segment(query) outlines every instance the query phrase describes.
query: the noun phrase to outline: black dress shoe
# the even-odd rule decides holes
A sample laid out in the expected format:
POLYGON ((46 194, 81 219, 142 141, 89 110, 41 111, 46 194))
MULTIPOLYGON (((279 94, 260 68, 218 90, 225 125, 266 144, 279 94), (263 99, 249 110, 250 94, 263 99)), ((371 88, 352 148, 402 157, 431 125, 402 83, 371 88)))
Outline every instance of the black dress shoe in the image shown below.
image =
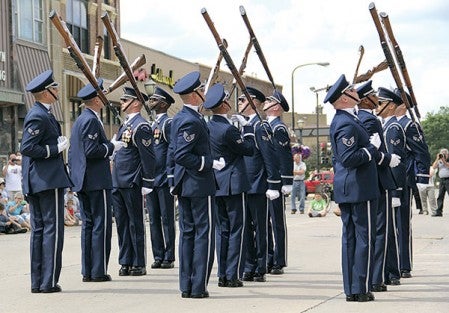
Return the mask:
POLYGON ((193 298, 199 299, 200 298, 208 298, 209 296, 209 295, 208 291, 205 291, 199 294, 191 294, 190 297, 193 298))
POLYGON ((390 280, 385 282, 386 285, 400 285, 401 283, 400 284, 400 279, 398 278, 391 278, 390 280))
POLYGON ((372 291, 375 292, 382 292, 387 291, 387 286, 384 284, 379 284, 377 285, 373 285, 372 287, 372 291))
POLYGON ((172 261, 164 261, 162 262, 160 267, 164 269, 169 269, 174 268, 174 262, 172 261))
POLYGON ((227 279, 224 277, 219 277, 218 282, 218 287, 227 287, 227 279))
POLYGON ((62 290, 62 289, 58 284, 56 285, 55 286, 48 289, 44 289, 40 291, 43 293, 52 293, 61 292, 62 290))
POLYGON ((142 276, 147 274, 146 269, 145 267, 137 266, 136 267, 132 267, 130 270, 130 275, 133 276, 142 276))
POLYGON ((423 214, 423 210, 419 210, 418 214, 423 214))
POLYGON ((266 279, 265 274, 259 273, 255 273, 253 279, 254 282, 266 282, 266 279))
POLYGON ((31 293, 39 293, 42 291, 38 288, 32 288, 31 291, 31 293))
POLYGON ((357 301, 357 295, 351 294, 353 295, 346 295, 346 301, 349 302, 353 302, 357 301))
POLYGON ((282 267, 280 266, 274 266, 271 271, 271 274, 274 275, 280 275, 284 274, 284 271, 282 267))
POLYGON ((191 293, 189 292, 182 292, 181 295, 182 298, 191 298, 191 293))
POLYGON ((242 280, 245 281, 253 281, 254 277, 255 274, 251 272, 245 272, 243 275, 242 280))
POLYGON ((153 269, 161 268, 162 262, 161 260, 155 260, 151 266, 152 270, 153 269))
POLYGON ((238 279, 233 279, 235 280, 231 280, 227 281, 226 287, 235 288, 239 287, 243 287, 243 283, 242 281, 238 279))
POLYGON ((411 271, 406 270, 402 270, 404 271, 401 271, 401 277, 404 278, 411 278, 412 276, 410 272, 411 271))
POLYGON ((119 276, 128 276, 130 275, 129 270, 130 270, 130 266, 126 265, 122 265, 119 271, 119 276))
POLYGON ((99 277, 93 277, 91 278, 91 282, 102 282, 111 281, 112 279, 110 275, 107 274, 99 277))
POLYGON ((372 301, 376 298, 374 296, 371 292, 367 292, 369 293, 355 295, 357 296, 357 301, 360 302, 365 302, 372 301))
POLYGON ((442 217, 443 216, 442 213, 435 213, 430 216, 434 217, 442 217))
POLYGON ((92 278, 91 280, 91 276, 83 276, 82 281, 83 282, 91 282, 92 278))

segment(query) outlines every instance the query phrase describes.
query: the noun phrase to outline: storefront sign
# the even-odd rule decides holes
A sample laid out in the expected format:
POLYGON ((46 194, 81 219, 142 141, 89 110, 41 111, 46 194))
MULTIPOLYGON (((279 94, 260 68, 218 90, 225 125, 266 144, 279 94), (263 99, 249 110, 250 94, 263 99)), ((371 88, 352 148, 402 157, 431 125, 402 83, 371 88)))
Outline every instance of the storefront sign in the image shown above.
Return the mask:
MULTIPOLYGON (((0 63, 5 63, 6 61, 6 52, 2 51, 0 51, 0 63)), ((2 69, 0 69, 0 81, 6 81, 6 71, 2 69)))
POLYGON ((158 68, 155 74, 151 74, 150 76, 153 81, 169 86, 170 86, 172 89, 174 85, 173 72, 174 71, 169 71, 170 76, 164 76, 162 70, 158 68))

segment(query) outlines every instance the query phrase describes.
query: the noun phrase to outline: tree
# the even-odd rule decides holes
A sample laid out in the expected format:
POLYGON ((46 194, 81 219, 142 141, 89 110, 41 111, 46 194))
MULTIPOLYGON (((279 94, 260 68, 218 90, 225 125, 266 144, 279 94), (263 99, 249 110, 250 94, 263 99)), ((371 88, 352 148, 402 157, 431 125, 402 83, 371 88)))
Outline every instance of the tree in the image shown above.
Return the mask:
POLYGON ((437 113, 427 113, 426 117, 421 123, 429 149, 432 158, 438 153, 441 148, 449 148, 449 134, 446 133, 449 122, 449 107, 441 107, 437 113))

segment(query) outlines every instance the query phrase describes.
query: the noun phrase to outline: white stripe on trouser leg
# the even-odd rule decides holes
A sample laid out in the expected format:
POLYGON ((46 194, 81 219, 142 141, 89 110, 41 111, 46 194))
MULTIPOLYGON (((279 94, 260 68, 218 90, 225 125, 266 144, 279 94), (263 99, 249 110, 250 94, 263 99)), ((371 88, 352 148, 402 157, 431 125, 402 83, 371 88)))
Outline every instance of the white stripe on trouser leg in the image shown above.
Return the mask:
MULTIPOLYGON (((144 244, 144 264, 146 267, 147 261, 147 253, 146 248, 147 242, 146 244, 146 239, 145 216, 146 218, 145 211, 145 195, 142 195, 142 224, 143 228, 144 244)), ((153 191, 154 193, 154 190, 153 191)))
POLYGON ((371 211, 371 205, 370 201, 367 201, 367 205, 368 225, 368 256, 367 263, 366 280, 365 284, 366 289, 365 292, 367 292, 370 290, 369 287, 370 268, 371 246, 371 214, 370 209, 371 211))
POLYGON ((242 193, 242 205, 243 219, 243 223, 241 233, 240 249, 239 254, 237 268, 237 274, 238 276, 240 272, 241 260, 242 258, 243 242, 245 230, 246 216, 246 208, 245 197, 245 193, 242 193))
POLYGON ((385 213, 385 217, 386 221, 385 226, 385 234, 384 251, 382 267, 382 282, 380 283, 384 283, 386 279, 385 274, 386 258, 387 254, 388 240, 389 233, 388 229, 389 225, 389 216, 390 212, 389 201, 390 196, 388 190, 386 190, 386 194, 384 198, 385 202, 385 209, 386 207, 385 213))
POLYGON ((268 239, 268 235, 269 237, 268 230, 268 223, 269 205, 269 200, 270 199, 266 198, 265 217, 265 229, 266 235, 265 239, 266 243, 266 257, 267 263, 269 260, 269 255, 268 251, 269 249, 268 244, 269 246, 268 239))
POLYGON ((211 196, 208 196, 208 209, 209 229, 208 233, 207 250, 207 261, 205 269, 206 270, 205 277, 206 277, 204 287, 205 289, 203 290, 207 290, 207 286, 208 280, 207 278, 208 274, 210 258, 211 256, 210 245, 212 238, 212 222, 213 224, 212 217, 212 201, 211 196))
POLYGON ((107 257, 107 253, 106 249, 107 249, 106 243, 107 239, 107 235, 108 223, 107 224, 108 219, 107 201, 106 190, 103 190, 103 200, 104 212, 104 216, 103 239, 103 262, 104 270, 103 272, 105 276, 107 273, 107 261, 106 263, 107 257))
POLYGON ((288 264, 287 260, 288 254, 288 240, 287 227, 285 211, 285 199, 284 194, 283 196, 281 192, 281 196, 283 197, 284 207, 282 214, 283 218, 283 223, 285 238, 284 254, 285 266, 289 265, 288 264))
POLYGON ((411 188, 410 187, 409 208, 409 242, 408 246, 409 252, 409 259, 410 269, 411 271, 413 267, 412 242, 412 221, 411 223, 412 215, 412 199, 413 197, 411 188))
POLYGON ((397 216, 396 215, 395 208, 393 208, 392 216, 393 224, 394 237, 396 249, 397 266, 397 270, 400 271, 400 261, 399 248, 398 237, 398 233, 396 219, 397 216))
POLYGON ((55 191, 55 206, 54 206, 56 210, 55 214, 56 218, 55 244, 54 245, 53 265, 52 282, 52 287, 55 287, 56 284, 55 279, 56 271, 57 251, 59 236, 59 208, 58 189, 54 189, 55 191))

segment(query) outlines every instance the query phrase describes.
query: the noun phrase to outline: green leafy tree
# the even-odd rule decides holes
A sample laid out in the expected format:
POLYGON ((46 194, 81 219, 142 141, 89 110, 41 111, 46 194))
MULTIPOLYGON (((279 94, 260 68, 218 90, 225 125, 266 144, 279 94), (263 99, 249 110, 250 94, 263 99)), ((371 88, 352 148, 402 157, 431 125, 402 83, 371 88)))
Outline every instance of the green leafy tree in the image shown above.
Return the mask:
POLYGON ((430 152, 432 163, 434 158, 441 148, 449 148, 449 135, 447 132, 447 128, 449 124, 449 107, 440 107, 439 111, 435 113, 427 113, 425 119, 421 123, 430 152))

